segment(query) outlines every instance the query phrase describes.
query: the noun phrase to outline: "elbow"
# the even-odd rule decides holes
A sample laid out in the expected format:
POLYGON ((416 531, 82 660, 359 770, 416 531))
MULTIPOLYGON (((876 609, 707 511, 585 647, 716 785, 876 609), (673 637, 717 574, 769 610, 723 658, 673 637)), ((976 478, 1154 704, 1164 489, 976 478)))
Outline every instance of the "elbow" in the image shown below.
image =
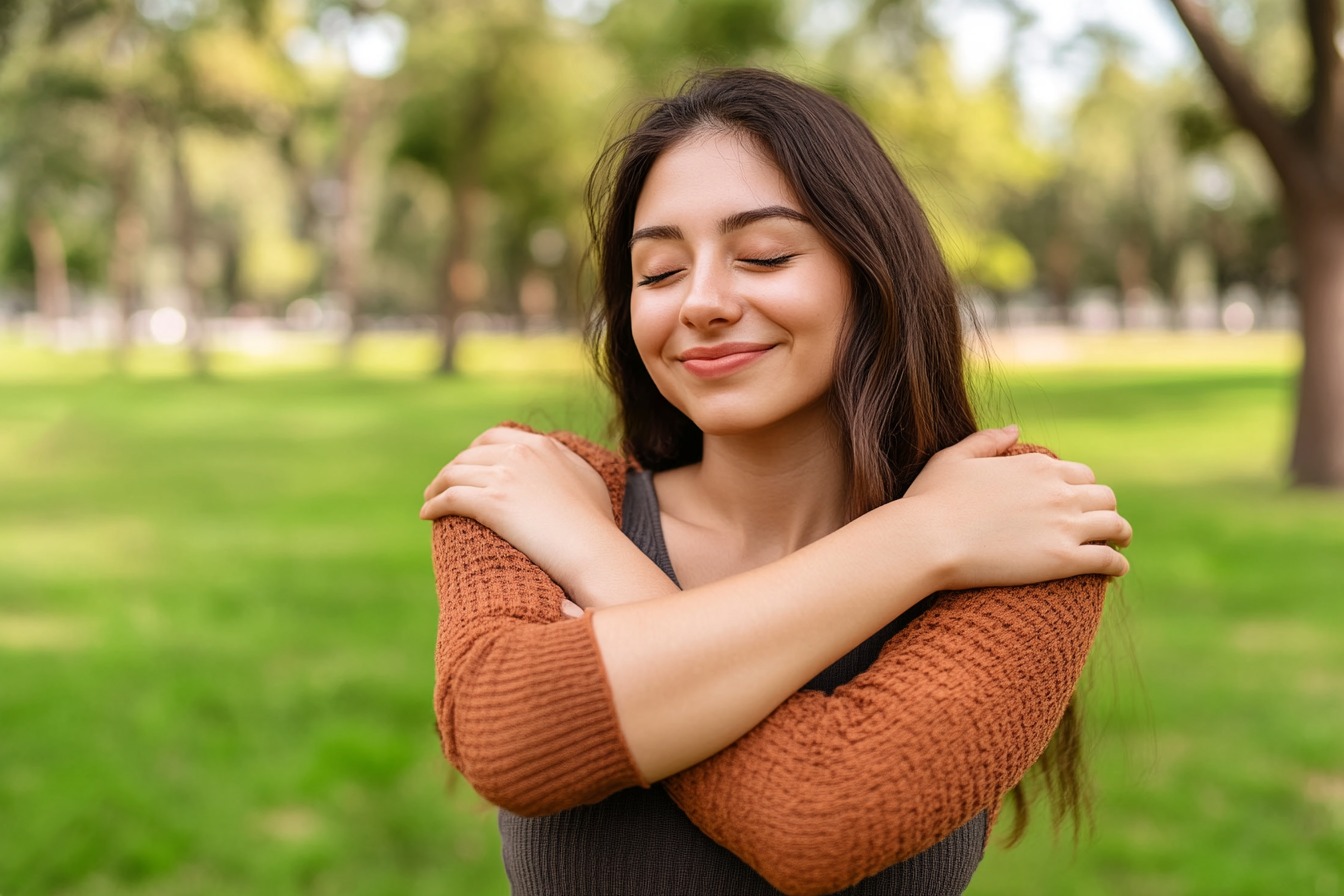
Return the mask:
MULTIPOLYGON (((464 708, 473 704, 470 686, 451 687, 446 676, 442 676, 436 689, 435 710, 438 732, 444 756, 481 797, 495 805, 520 815, 537 815, 558 810, 537 799, 547 788, 538 786, 540 774, 537 752, 511 748, 508 729, 516 728, 518 724, 501 725, 500 721, 464 708)), ((530 741, 538 739, 524 734, 521 740, 530 741)))
POLYGON ((820 896, 842 891, 928 849, 965 827, 965 835, 974 839, 974 869, 983 848, 984 836, 982 828, 967 824, 984 810, 977 810, 969 819, 949 805, 910 812, 898 825, 876 817, 874 813, 818 812, 806 824, 796 820, 788 830, 758 832, 750 865, 780 891, 791 896, 820 896))
POLYGON ((608 770, 600 769, 590 776, 584 773, 585 764, 563 749, 546 752, 512 749, 498 739, 497 732, 487 732, 490 736, 464 740, 456 768, 481 797, 494 805, 520 816, 531 817, 551 814, 601 799, 630 782, 615 780, 608 770))
POLYGON ((864 799, 839 796, 832 788, 797 787, 778 791, 778 798, 753 807, 750 818, 737 818, 719 841, 742 859, 778 890, 791 896, 818 896, 843 890, 919 851, 910 841, 921 835, 914 824, 900 831, 881 823, 880 814, 868 810, 864 799))
POLYGON ((791 896, 835 893, 928 849, 957 829, 980 810, 979 802, 951 790, 913 787, 908 782, 921 779, 914 768, 875 779, 871 768, 859 775, 857 767, 845 773, 843 761, 812 767, 810 774, 787 774, 788 787, 767 787, 752 800, 720 802, 706 813, 701 805, 692 819, 702 830, 738 856, 777 889, 791 896))
POLYGON ((533 816, 549 814, 596 801, 628 786, 643 784, 620 735, 613 709, 602 688, 588 683, 579 671, 555 676, 547 666, 509 664, 499 655, 484 654, 478 669, 490 669, 490 674, 463 674, 464 666, 442 686, 436 712, 445 755, 477 792, 488 801, 519 815, 533 816))
POLYGON ((545 787, 535 789, 528 786, 528 782, 536 778, 528 769, 506 762, 484 761, 477 762, 465 761, 457 767, 459 771, 480 797, 496 806, 521 816, 536 816, 554 813, 569 807, 565 804, 547 800, 544 796, 545 787))
POLYGON ((494 805, 521 816, 536 816, 554 813, 587 801, 587 793, 574 785, 573 770, 576 764, 561 751, 527 748, 528 744, 540 745, 548 739, 541 725, 500 724, 499 720, 476 718, 470 713, 462 713, 449 698, 438 706, 439 730, 445 756, 480 797, 494 805))
POLYGON ((764 835, 756 840, 748 863, 773 886, 789 896, 821 896, 846 889, 881 869, 871 868, 854 856, 853 830, 839 823, 833 827, 822 825, 758 832, 764 835))

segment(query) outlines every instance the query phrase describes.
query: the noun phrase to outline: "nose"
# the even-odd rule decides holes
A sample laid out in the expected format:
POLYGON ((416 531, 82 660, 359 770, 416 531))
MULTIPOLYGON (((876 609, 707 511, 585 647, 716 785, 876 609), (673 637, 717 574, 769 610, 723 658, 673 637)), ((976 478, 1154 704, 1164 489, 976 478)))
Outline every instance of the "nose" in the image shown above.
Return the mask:
POLYGON ((696 329, 713 329, 733 324, 742 317, 742 303, 733 291, 731 271, 719 269, 713 265, 702 265, 691 277, 681 305, 680 320, 683 325, 696 329))

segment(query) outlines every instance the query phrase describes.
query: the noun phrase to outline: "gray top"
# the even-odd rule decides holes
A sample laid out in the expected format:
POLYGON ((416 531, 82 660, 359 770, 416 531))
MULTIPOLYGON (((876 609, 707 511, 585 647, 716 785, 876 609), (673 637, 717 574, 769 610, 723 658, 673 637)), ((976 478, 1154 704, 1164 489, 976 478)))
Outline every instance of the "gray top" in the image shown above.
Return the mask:
MULTIPOLYGON (((504 864, 515 896, 752 896, 780 893, 741 860, 699 831, 658 784, 647 789, 633 788, 616 793, 601 802, 538 818, 524 818, 501 809, 499 815, 504 864)), ((841 892, 861 896, 946 896, 963 893, 982 856, 988 815, 982 812, 930 849, 882 871, 841 892)), ((628 477, 622 531, 672 579, 676 580, 663 536, 657 499, 650 472, 632 472, 628 477)), ((918 605, 816 676, 806 687, 829 692, 868 668, 886 640, 923 608, 918 605)))

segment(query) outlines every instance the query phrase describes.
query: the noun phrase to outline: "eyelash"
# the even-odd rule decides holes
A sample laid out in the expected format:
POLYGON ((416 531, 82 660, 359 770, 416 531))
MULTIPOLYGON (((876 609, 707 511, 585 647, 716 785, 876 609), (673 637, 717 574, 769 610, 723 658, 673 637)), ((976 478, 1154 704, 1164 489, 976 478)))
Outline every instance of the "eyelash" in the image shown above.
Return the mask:
POLYGON ((642 279, 637 282, 637 286, 643 287, 656 284, 679 272, 677 269, 663 273, 649 276, 642 279))
POLYGON ((794 254, 786 254, 777 257, 757 259, 745 258, 742 261, 752 265, 771 268, 781 266, 794 258, 794 254))
MULTIPOLYGON (((755 266, 770 268, 776 268, 785 264, 796 256, 792 254, 787 254, 771 258, 744 258, 739 261, 755 266)), ((681 268, 649 276, 638 281, 636 285, 641 287, 654 285, 680 272, 681 268)))

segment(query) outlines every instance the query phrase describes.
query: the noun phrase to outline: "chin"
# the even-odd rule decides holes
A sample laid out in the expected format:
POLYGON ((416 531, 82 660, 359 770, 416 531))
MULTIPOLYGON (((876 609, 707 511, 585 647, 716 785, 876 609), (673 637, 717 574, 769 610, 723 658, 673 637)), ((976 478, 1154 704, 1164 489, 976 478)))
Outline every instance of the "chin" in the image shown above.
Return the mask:
POLYGON ((810 427, 828 427, 830 423, 829 415, 816 415, 811 408, 805 409, 791 408, 786 412, 777 413, 757 406, 752 408, 716 409, 712 411, 701 409, 696 413, 687 415, 705 436, 722 437, 739 437, 772 432, 779 435, 781 428, 810 427))

